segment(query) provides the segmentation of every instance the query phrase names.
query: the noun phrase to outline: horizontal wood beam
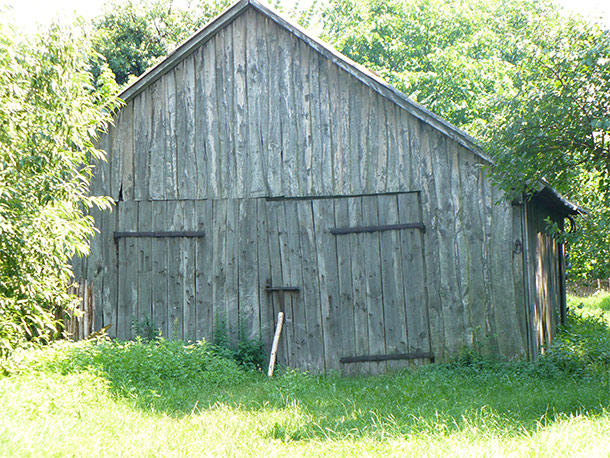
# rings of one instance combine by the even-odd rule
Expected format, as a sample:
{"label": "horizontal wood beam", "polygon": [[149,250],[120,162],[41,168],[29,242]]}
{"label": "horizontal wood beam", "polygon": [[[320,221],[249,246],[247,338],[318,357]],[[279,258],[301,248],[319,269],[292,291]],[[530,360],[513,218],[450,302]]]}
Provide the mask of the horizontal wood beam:
{"label": "horizontal wood beam", "polygon": [[386,355],[365,355],[349,357],[344,357],[340,359],[340,363],[347,364],[345,363],[371,362],[397,360],[429,359],[432,362],[434,362],[434,355],[429,352],[415,352],[413,353],[385,354]]}
{"label": "horizontal wood beam", "polygon": [[141,232],[134,231],[130,232],[114,232],[114,238],[116,239],[120,238],[143,237],[159,238],[186,237],[204,237],[205,233],[201,231],[176,231],[166,232],[162,231],[150,232]]}
{"label": "horizontal wood beam", "polygon": [[334,228],[330,230],[330,233],[334,235],[338,235],[356,233],[369,233],[374,232],[394,230],[409,229],[421,229],[425,234],[425,225],[420,222],[418,223],[409,223],[389,225],[367,226],[348,227],[342,228]]}

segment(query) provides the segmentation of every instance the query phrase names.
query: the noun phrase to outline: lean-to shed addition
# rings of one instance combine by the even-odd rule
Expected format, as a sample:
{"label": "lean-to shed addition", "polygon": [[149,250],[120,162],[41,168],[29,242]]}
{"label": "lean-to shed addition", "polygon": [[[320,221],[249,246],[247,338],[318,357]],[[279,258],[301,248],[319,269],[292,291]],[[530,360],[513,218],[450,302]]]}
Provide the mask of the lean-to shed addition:
{"label": "lean-to shed addition", "polygon": [[76,275],[90,282],[96,305],[95,328],[112,323],[111,335],[124,339],[134,336],[133,324],[149,320],[169,338],[212,340],[214,333],[225,331],[233,342],[241,331],[270,345],[278,310],[283,306],[287,318],[278,353],[279,362],[302,369],[343,370],[349,373],[377,372],[416,361],[441,360],[478,341],[490,351],[510,357],[534,357],[550,338],[565,306],[562,246],[545,234],[545,217],[560,223],[577,209],[545,186],[530,203],[503,201],[501,191],[491,186],[482,167],[490,163],[469,136],[414,102],[372,74],[255,0],[241,0],[196,34],[122,93],[126,104],[100,142],[109,159],[97,167],[91,192],[112,196],[116,203],[115,211],[94,214],[100,233],[93,241],[90,256],[75,267]]}

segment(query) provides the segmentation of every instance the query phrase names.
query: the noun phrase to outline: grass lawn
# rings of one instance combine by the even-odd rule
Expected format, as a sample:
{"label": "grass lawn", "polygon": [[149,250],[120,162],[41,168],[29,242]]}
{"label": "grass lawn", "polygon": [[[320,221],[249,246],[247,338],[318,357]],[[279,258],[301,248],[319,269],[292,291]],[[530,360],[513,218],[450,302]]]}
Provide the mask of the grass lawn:
{"label": "grass lawn", "polygon": [[[361,378],[310,375],[284,370],[270,381],[261,372],[245,370],[203,344],[184,348],[178,343],[163,341],[154,344],[136,343],[65,344],[24,353],[10,375],[0,376],[0,456],[15,457],[260,456],[521,456],[543,457],[580,456],[587,457],[610,456],[610,330],[601,318],[574,318],[561,340],[540,363],[501,363],[470,357],[452,364],[429,366],[392,375]],[[571,297],[570,304],[581,315],[598,316],[607,296],[601,296],[579,309],[580,299]]]}

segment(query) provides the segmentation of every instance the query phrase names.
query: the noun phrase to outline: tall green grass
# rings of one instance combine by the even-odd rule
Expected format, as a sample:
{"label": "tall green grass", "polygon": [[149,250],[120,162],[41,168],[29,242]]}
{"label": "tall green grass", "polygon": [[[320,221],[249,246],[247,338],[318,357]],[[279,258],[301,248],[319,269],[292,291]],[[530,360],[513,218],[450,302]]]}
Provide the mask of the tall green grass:
{"label": "tall green grass", "polygon": [[610,456],[610,390],[604,345],[610,333],[607,324],[596,318],[593,304],[590,314],[571,314],[569,324],[543,358],[538,363],[509,363],[474,357],[444,365],[429,365],[391,375],[372,377],[343,377],[339,375],[313,375],[282,369],[271,381],[260,371],[248,370],[207,344],[185,345],[164,340],[128,342],[66,343],[15,355],[7,375],[0,377],[0,456],[34,457],[95,456],[462,456]]}

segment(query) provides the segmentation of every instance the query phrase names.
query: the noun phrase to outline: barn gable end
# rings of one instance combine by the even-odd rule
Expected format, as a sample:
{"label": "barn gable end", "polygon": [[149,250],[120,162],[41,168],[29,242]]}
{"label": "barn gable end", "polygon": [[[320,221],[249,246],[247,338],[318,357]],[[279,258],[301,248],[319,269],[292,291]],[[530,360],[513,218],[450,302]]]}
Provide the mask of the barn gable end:
{"label": "barn gable end", "polygon": [[[564,286],[556,271],[539,275],[539,286],[533,286],[531,270],[536,269],[535,244],[525,230],[536,213],[531,205],[497,204],[502,194],[486,180],[483,167],[489,164],[472,139],[254,0],[242,0],[206,27],[123,93],[126,103],[100,146],[109,153],[108,161],[98,166],[91,192],[109,195],[117,202],[115,212],[94,215],[101,235],[93,240],[91,256],[74,268],[78,275],[93,282],[97,308],[96,325],[113,324],[112,335],[121,338],[133,337],[132,322],[152,321],[168,337],[209,340],[225,326],[230,340],[237,341],[240,330],[270,345],[277,312],[283,302],[287,320],[278,356],[282,362],[299,368],[369,373],[400,367],[410,360],[443,359],[478,341],[489,351],[513,358],[538,353],[535,328],[542,319],[536,304],[553,303],[544,311],[555,315],[560,304],[542,296],[559,297]],[[292,287],[299,291],[272,292],[272,287]],[[556,251],[547,262],[560,261]],[[364,357],[368,361],[344,362]]]}

